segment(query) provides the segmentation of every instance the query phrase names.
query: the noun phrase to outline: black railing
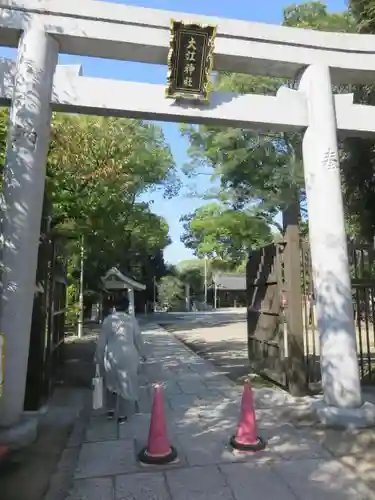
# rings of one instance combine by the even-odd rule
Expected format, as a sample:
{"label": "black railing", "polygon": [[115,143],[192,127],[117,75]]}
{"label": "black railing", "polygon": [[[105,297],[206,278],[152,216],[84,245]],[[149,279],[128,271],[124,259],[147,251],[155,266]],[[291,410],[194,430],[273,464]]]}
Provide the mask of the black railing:
{"label": "black railing", "polygon": [[[372,246],[348,242],[348,252],[352,282],[353,307],[356,335],[358,362],[361,380],[363,384],[375,382],[375,334],[374,330],[375,320],[375,253]],[[301,272],[303,303],[303,319],[305,357],[308,382],[314,384],[320,382],[320,344],[315,311],[315,300],[313,286],[309,245],[304,241],[301,245]]]}

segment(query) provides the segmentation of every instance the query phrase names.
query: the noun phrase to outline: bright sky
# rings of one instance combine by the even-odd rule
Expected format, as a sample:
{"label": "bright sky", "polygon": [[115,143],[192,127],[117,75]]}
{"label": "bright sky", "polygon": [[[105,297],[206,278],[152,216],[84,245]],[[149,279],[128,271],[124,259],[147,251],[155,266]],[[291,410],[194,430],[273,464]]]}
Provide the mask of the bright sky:
{"label": "bright sky", "polygon": [[[105,0],[114,3],[125,3],[137,6],[215,16],[277,24],[281,23],[283,7],[293,3],[303,3],[298,1],[271,0],[129,0]],[[162,66],[88,58],[62,55],[59,60],[60,64],[83,64],[84,75],[123,80],[128,80],[160,84],[165,83],[166,75],[166,66]],[[161,194],[153,195],[153,211],[165,217],[169,225],[172,244],[165,250],[165,259],[172,264],[192,257],[192,253],[180,242],[182,227],[179,221],[181,215],[191,212],[200,205],[203,201],[186,196],[188,182],[185,179],[185,188],[177,199],[164,200]],[[178,169],[187,161],[186,151],[188,143],[179,134],[178,125],[167,123],[162,124],[167,142],[170,144]],[[327,4],[330,10],[335,11],[343,10],[346,6],[345,0],[327,0]],[[209,187],[207,179],[195,178],[195,184],[199,184],[200,191],[204,191],[205,186]],[[13,56],[14,52],[2,48],[0,56],[5,57]]]}

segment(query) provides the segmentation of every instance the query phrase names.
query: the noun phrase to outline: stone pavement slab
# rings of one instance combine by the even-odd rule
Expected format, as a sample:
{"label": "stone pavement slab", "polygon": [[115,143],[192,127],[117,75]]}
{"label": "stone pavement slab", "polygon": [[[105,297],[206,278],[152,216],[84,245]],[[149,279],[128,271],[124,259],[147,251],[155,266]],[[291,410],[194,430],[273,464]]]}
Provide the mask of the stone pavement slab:
{"label": "stone pavement slab", "polygon": [[114,498],[114,489],[113,482],[112,478],[93,478],[91,479],[87,479],[79,480],[75,481],[74,485],[72,490],[66,500],[110,500]]}
{"label": "stone pavement slab", "polygon": [[173,500],[234,500],[232,493],[226,481],[224,476],[216,466],[207,466],[200,468],[191,468],[168,472],[166,473],[167,480]]}
{"label": "stone pavement slab", "polygon": [[365,500],[374,499],[375,497],[363,483],[342,464],[338,461],[333,459],[319,460],[306,459],[304,460],[282,462],[272,465],[272,469],[286,482],[298,498],[305,500]]}
{"label": "stone pavement slab", "polygon": [[117,439],[118,431],[117,426],[113,422],[104,420],[103,417],[93,416],[90,421],[88,427],[86,431],[85,440],[87,442],[93,442],[114,440]]}
{"label": "stone pavement slab", "polygon": [[[149,326],[144,335],[149,358],[144,367],[144,376],[149,382],[149,387],[144,387],[144,404],[140,414],[134,415],[126,424],[118,426],[99,414],[92,416],[86,430],[72,487],[67,500],[197,500],[317,500],[375,500],[372,488],[375,476],[375,468],[365,467],[358,471],[354,462],[365,452],[369,455],[373,449],[371,438],[362,437],[356,445],[347,436],[326,434],[320,429],[295,426],[284,409],[297,408],[300,402],[282,390],[269,388],[253,389],[256,403],[259,434],[267,440],[267,450],[253,455],[233,451],[228,444],[230,436],[236,432],[240,409],[241,389],[220,373],[209,361],[200,359],[171,334],[155,326]],[[178,450],[179,462],[161,467],[142,466],[136,460],[137,453],[147,442],[150,420],[150,404],[146,404],[152,383],[161,382],[164,386],[165,412],[170,441]],[[350,444],[344,445],[339,443],[340,436]]]}
{"label": "stone pavement slab", "polygon": [[135,457],[134,440],[118,440],[116,441],[110,441],[90,443],[84,443],[81,450],[79,461],[75,475],[75,479],[80,479],[92,477],[103,477],[132,472],[138,469]]}
{"label": "stone pavement slab", "polygon": [[371,454],[375,454],[375,434],[374,429],[354,429],[350,431],[346,430],[325,429],[313,428],[310,432],[314,439],[319,442],[333,455],[337,457],[348,455],[354,455],[362,457]]}
{"label": "stone pavement slab", "polygon": [[236,500],[271,500],[275,499],[280,500],[295,500],[295,496],[290,488],[270,467],[265,464],[260,464],[245,463],[241,464],[231,464],[219,466],[225,478],[227,483],[231,489]]}
{"label": "stone pavement slab", "polygon": [[292,424],[285,424],[283,425],[266,429],[261,432],[264,437],[267,441],[267,447],[269,451],[285,460],[299,460],[305,458],[331,458],[329,452],[317,441],[312,438],[308,432],[296,429]]}
{"label": "stone pavement slab", "polygon": [[170,497],[167,488],[166,480],[164,474],[160,472],[153,472],[151,473],[141,473],[130,476],[118,476],[115,481],[115,496],[116,500],[170,500]]}
{"label": "stone pavement slab", "polygon": [[369,452],[359,455],[342,456],[338,460],[349,469],[351,473],[355,473],[355,477],[359,477],[372,491],[375,491],[375,453],[373,450]]}
{"label": "stone pavement slab", "polygon": [[191,436],[187,434],[181,435],[176,438],[181,447],[184,451],[189,465],[191,466],[215,464],[219,464],[225,462],[231,462],[239,460],[241,457],[234,454],[228,443],[228,434],[220,433],[212,431],[214,432],[206,432]]}

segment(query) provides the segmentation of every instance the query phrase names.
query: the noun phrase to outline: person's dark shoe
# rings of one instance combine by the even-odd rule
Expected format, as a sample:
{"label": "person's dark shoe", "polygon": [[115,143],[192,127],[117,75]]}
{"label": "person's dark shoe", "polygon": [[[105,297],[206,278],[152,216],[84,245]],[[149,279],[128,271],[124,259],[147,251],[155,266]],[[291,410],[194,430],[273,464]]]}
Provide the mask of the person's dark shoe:
{"label": "person's dark shoe", "polygon": [[122,424],[127,422],[127,417],[123,416],[119,416],[121,417],[118,417],[117,422],[118,420],[118,424]]}
{"label": "person's dark shoe", "polygon": [[114,417],[114,412],[115,414],[114,410],[108,410],[106,416],[107,414],[107,418],[109,419],[113,419]]}

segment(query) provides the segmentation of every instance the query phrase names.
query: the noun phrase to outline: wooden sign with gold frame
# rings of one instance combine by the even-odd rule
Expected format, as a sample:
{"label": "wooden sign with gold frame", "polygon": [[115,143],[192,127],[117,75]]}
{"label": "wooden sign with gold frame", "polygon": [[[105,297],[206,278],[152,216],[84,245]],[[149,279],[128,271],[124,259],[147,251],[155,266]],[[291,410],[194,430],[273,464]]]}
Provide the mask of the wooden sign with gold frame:
{"label": "wooden sign with gold frame", "polygon": [[206,25],[202,25],[194,23],[186,24],[181,21],[171,20],[171,32],[170,47],[168,59],[168,70],[166,94],[167,98],[204,102],[208,102],[209,91],[213,61],[214,44],[216,35],[216,26]]}

